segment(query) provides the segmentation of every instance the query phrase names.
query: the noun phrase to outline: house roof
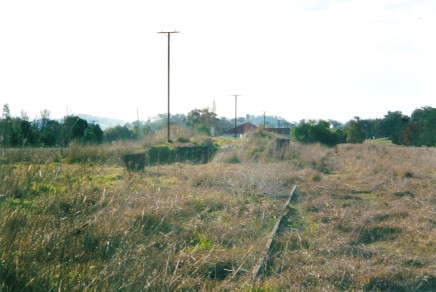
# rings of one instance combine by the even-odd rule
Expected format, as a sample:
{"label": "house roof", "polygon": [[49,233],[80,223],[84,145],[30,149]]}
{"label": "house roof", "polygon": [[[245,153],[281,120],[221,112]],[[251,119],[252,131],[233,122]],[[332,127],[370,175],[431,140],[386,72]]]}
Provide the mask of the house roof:
{"label": "house roof", "polygon": [[227,135],[231,135],[236,133],[238,135],[244,134],[250,131],[253,131],[257,129],[257,126],[254,125],[250,123],[245,123],[236,127],[236,131],[235,132],[235,128],[229,130],[224,133],[225,134]]}

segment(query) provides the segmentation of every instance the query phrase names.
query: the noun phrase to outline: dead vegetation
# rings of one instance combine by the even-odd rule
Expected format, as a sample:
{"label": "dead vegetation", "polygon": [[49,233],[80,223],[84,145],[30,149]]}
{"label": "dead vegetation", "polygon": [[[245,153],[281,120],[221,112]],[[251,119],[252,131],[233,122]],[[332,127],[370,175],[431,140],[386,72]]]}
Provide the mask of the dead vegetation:
{"label": "dead vegetation", "polygon": [[[378,145],[341,145],[335,148],[327,148],[317,145],[291,145],[278,148],[272,136],[258,133],[228,146],[219,152],[212,163],[202,165],[180,164],[148,166],[143,172],[127,172],[117,160],[107,158],[102,163],[86,159],[73,164],[67,163],[67,155],[55,161],[45,159],[13,162],[11,157],[4,158],[0,168],[0,290],[207,290],[326,290],[333,291],[352,290],[375,291],[429,291],[436,286],[435,198],[433,187],[436,181],[436,150],[425,148],[406,148]],[[251,273],[263,252],[266,241],[294,184],[299,186],[271,244],[268,260],[255,280],[251,280]],[[106,148],[107,157],[113,157]]]}

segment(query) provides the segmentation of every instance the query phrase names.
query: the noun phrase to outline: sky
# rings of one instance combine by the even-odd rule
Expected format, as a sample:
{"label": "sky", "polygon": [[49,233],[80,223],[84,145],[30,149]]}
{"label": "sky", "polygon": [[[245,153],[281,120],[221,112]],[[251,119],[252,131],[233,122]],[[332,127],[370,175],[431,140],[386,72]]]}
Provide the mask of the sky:
{"label": "sky", "polygon": [[49,110],[51,119],[60,118],[68,114],[86,114],[131,122],[137,119],[146,120],[167,112],[167,36],[157,32],[166,31],[180,31],[171,36],[171,85],[170,112],[186,114],[193,109],[215,108],[218,117],[235,117],[235,94],[241,95],[237,97],[237,116],[272,114],[292,122],[307,119],[330,119],[345,122],[357,116],[361,118],[382,118],[389,111],[400,111],[410,116],[413,110],[426,106],[436,107],[436,39],[433,34],[436,23],[436,0],[193,0],[125,1],[103,0],[0,0],[0,105],[8,104],[12,115],[19,117],[23,111],[30,119],[38,118],[43,110]]}

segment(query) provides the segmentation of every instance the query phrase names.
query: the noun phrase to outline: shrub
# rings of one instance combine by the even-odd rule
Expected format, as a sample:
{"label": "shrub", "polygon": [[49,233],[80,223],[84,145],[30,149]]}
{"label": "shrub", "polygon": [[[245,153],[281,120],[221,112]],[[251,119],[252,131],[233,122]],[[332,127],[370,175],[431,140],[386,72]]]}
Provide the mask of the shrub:
{"label": "shrub", "polygon": [[303,122],[299,125],[293,128],[292,134],[295,140],[302,143],[320,143],[329,146],[333,146],[337,145],[340,141],[340,136],[337,131],[331,130],[328,122],[321,120],[317,121]]}

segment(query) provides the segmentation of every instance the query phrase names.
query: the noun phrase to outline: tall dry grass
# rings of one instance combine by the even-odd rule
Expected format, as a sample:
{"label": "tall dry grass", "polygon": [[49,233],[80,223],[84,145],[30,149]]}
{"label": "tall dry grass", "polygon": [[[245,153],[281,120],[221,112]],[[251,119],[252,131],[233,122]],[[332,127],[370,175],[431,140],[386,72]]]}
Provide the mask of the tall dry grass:
{"label": "tall dry grass", "polygon": [[[332,174],[323,174],[319,182],[309,181],[302,185],[306,200],[300,205],[300,209],[308,223],[310,232],[302,231],[301,239],[311,242],[310,257],[319,261],[329,263],[329,267],[318,269],[316,282],[328,281],[333,289],[343,290],[360,289],[372,291],[430,291],[435,284],[435,241],[436,235],[434,224],[436,202],[432,188],[436,178],[435,173],[436,153],[435,149],[374,145],[340,145],[331,158]],[[311,268],[304,265],[301,273],[308,274]]]}
{"label": "tall dry grass", "polygon": [[[435,203],[432,188],[435,179],[434,150],[426,149],[363,145],[342,145],[332,149],[316,145],[291,144],[284,148],[277,147],[274,136],[256,133],[222,150],[212,163],[202,165],[180,164],[153,166],[137,173],[128,172],[112,158],[126,150],[116,145],[94,149],[85,147],[74,150],[79,158],[68,164],[66,155],[58,162],[36,163],[14,162],[10,159],[0,166],[0,290],[205,290],[404,290],[423,291],[434,284],[435,266],[434,218]],[[273,242],[269,259],[256,280],[251,279],[251,271],[264,249],[265,243],[277,217],[283,213],[283,204],[294,184],[300,185]]]}

